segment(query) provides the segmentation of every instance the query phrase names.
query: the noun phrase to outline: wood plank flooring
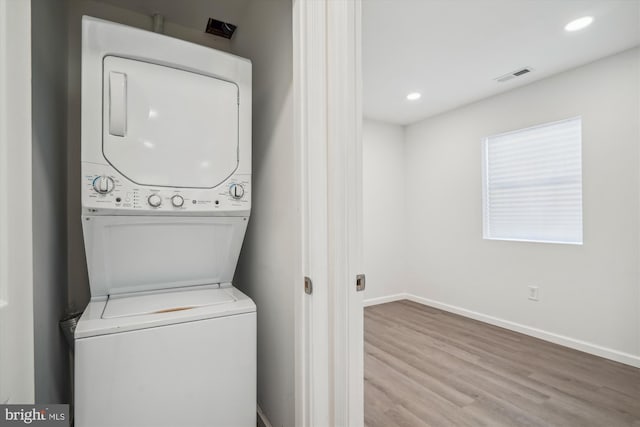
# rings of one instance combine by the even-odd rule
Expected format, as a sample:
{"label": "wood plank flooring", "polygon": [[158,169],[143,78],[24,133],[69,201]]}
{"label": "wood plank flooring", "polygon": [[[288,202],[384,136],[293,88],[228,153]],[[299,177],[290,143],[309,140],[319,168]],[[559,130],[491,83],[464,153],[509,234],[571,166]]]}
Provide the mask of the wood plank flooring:
{"label": "wood plank flooring", "polygon": [[368,427],[421,426],[627,426],[640,427],[640,369],[635,368],[412,302],[404,300],[365,308],[365,423]]}

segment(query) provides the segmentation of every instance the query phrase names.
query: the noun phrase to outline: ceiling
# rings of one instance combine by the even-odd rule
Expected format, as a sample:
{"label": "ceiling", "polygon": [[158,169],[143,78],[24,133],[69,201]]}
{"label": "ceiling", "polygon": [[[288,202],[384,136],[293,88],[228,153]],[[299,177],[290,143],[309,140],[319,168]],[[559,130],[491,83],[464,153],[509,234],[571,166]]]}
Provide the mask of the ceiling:
{"label": "ceiling", "polygon": [[241,18],[249,0],[101,0],[99,1],[147,15],[158,13],[163,15],[166,21],[191,28],[200,29],[204,31],[209,17],[210,17],[237,25]]}
{"label": "ceiling", "polygon": [[[363,0],[363,109],[365,117],[405,125],[578,66],[640,44],[640,0]],[[594,16],[594,23],[586,29],[572,33],[566,32],[563,28],[569,21],[587,15]],[[493,79],[523,67],[532,67],[533,72],[503,83],[498,83]],[[423,96],[417,101],[407,101],[406,94],[419,91]]]}

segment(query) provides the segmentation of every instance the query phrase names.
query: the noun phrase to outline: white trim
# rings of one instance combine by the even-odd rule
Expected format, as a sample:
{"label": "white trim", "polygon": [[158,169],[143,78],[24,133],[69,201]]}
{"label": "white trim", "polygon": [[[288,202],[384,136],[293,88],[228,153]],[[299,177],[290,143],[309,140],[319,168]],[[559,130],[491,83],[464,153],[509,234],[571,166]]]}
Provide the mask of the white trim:
{"label": "white trim", "polygon": [[300,166],[300,202],[302,238],[302,273],[313,280],[313,295],[302,294],[302,276],[296,288],[295,400],[296,425],[302,427],[331,426],[361,426],[364,422],[363,399],[363,361],[362,294],[355,291],[355,278],[361,267],[361,174],[360,39],[360,0],[346,2],[294,0],[294,134],[299,143],[297,156]]}
{"label": "white trim", "polygon": [[0,208],[0,286],[4,303],[0,311],[0,402],[32,404],[35,396],[34,365],[33,297],[32,178],[31,68],[31,1],[0,0],[0,195],[3,201]]}
{"label": "white trim", "polygon": [[[328,237],[327,186],[328,176],[327,147],[326,2],[320,1],[293,0],[294,121],[294,140],[300,141],[296,146],[296,158],[300,167],[296,171],[299,178],[298,203],[301,219],[300,276],[294,289],[295,295],[295,425],[300,427],[327,426],[331,416],[329,383],[330,375],[328,264]],[[313,279],[313,295],[306,295],[303,290],[303,275]]]}
{"label": "white trim", "polygon": [[302,427],[333,426],[361,426],[364,422],[363,399],[363,362],[362,293],[356,293],[354,276],[361,271],[361,173],[360,40],[360,0],[341,2],[329,0],[294,0],[294,83],[295,139],[299,141],[297,156],[300,164],[300,207],[302,222],[302,272],[313,280],[313,295],[302,294],[302,277],[296,288],[296,372],[295,377],[296,425]]}
{"label": "white trim", "polygon": [[265,427],[272,427],[272,425],[267,417],[264,413],[259,405],[257,405],[257,414],[259,418],[262,422]]}
{"label": "white trim", "polygon": [[[8,116],[8,101],[0,97],[0,198],[7,201],[8,183],[8,176],[7,172],[8,164],[8,143],[9,137],[6,133]],[[6,0],[0,0],[0,93],[3,97],[7,90],[8,83],[4,77],[7,73],[8,69],[8,48],[5,34],[3,31],[7,25],[6,19],[8,14],[7,9],[8,5]],[[8,244],[7,239],[0,238],[0,309],[8,305],[8,287],[9,281],[7,273],[8,249]],[[8,203],[0,203],[0,236],[6,236],[8,229]],[[2,390],[2,386],[0,383],[0,401],[3,401]],[[0,325],[0,346],[2,343],[1,339],[3,331]],[[2,359],[2,354],[0,353],[0,364]],[[2,366],[0,365],[0,375],[2,372]]]}
{"label": "white trim", "polygon": [[366,299],[364,301],[364,307],[372,306],[386,303],[398,301],[406,299],[409,299],[409,294],[405,293],[398,293],[398,294]]}
{"label": "white trim", "polygon": [[634,355],[558,334],[546,331],[484,314],[456,306],[430,299],[421,297],[408,293],[398,294],[367,300],[368,305],[373,305],[405,299],[424,305],[452,313],[517,332],[563,346],[618,362],[628,365],[640,368],[640,356]]}
{"label": "white trim", "polygon": [[356,427],[364,426],[363,317],[363,294],[356,291],[356,275],[362,272],[361,228],[362,216],[361,165],[362,161],[361,138],[362,115],[360,108],[360,0],[334,1],[328,0],[326,4],[327,8],[327,132],[328,204],[329,293],[329,309],[331,361],[330,403],[332,407],[332,425]]}
{"label": "white trim", "polygon": [[533,243],[552,244],[573,245],[582,246],[584,242],[573,242],[546,240],[521,239],[511,238],[499,238],[487,237],[483,236],[483,240],[499,241],[518,242]]}

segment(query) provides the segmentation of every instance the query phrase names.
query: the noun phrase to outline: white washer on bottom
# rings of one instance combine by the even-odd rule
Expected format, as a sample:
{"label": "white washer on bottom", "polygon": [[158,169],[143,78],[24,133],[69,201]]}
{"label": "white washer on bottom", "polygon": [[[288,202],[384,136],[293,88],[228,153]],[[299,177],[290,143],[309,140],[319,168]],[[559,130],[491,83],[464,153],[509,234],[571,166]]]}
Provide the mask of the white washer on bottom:
{"label": "white washer on bottom", "polygon": [[256,307],[252,300],[235,288],[213,285],[130,294],[91,301],[78,323],[75,334],[75,425],[79,427],[203,427],[208,426],[245,427],[256,426]]}

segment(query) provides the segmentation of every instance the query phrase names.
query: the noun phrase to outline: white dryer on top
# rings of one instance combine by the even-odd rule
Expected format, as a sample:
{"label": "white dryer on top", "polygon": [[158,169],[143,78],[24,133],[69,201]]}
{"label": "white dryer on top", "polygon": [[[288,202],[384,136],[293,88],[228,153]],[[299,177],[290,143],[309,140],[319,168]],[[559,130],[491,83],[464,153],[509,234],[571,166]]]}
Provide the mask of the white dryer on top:
{"label": "white dryer on top", "polygon": [[91,294],[91,300],[76,328],[75,415],[76,427],[244,425],[255,426],[256,332],[254,303],[231,285],[250,213],[251,187],[251,63],[246,59],[162,35],[83,16],[82,31],[82,220]]}

